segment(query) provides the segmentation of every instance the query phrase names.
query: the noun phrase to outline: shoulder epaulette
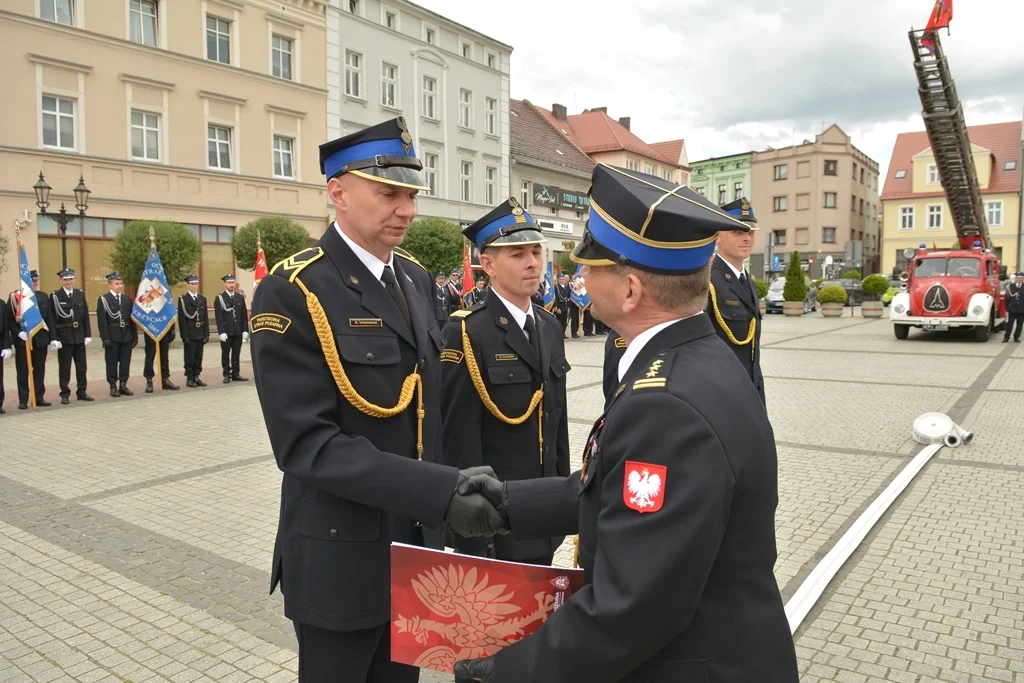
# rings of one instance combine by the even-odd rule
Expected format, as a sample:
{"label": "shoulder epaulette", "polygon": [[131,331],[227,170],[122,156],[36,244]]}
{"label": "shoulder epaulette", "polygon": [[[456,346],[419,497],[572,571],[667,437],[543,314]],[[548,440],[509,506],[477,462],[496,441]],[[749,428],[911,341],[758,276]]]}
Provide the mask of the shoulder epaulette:
{"label": "shoulder epaulette", "polygon": [[633,383],[631,387],[633,391],[655,389],[662,389],[666,388],[671,366],[674,359],[674,354],[670,353],[663,356],[658,356],[638,378]]}
{"label": "shoulder epaulette", "polygon": [[471,308],[472,309],[460,309],[455,311],[450,314],[450,319],[459,319],[467,317],[472,314],[476,310]]}
{"label": "shoulder epaulette", "polygon": [[407,251],[396,246],[393,250],[395,255],[413,263],[418,266],[422,269],[429,274],[429,271],[411,254]]}
{"label": "shoulder epaulette", "polygon": [[536,304],[533,304],[534,311],[546,313],[549,316],[557,320],[554,315],[554,314],[545,308]]}
{"label": "shoulder epaulette", "polygon": [[292,282],[304,268],[323,256],[323,249],[320,247],[313,247],[304,250],[292,255],[276,264],[271,271],[271,274],[287,279]]}
{"label": "shoulder epaulette", "polygon": [[627,348],[627,343],[623,337],[616,337],[613,342],[615,348],[619,348],[623,349]]}

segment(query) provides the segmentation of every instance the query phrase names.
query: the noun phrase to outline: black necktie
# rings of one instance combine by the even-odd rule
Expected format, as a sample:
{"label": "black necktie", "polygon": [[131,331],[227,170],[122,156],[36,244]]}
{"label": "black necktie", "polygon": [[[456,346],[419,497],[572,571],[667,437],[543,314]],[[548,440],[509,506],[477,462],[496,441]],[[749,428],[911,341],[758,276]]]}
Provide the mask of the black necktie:
{"label": "black necktie", "polygon": [[384,283],[389,296],[393,299],[407,324],[412,331],[411,319],[406,299],[398,284],[394,273],[390,266],[386,265],[381,278]]}
{"label": "black necktie", "polygon": [[741,272],[740,275],[740,282],[744,285],[748,284],[747,283],[745,272]]}
{"label": "black necktie", "polygon": [[540,350],[539,338],[533,316],[527,315],[524,327],[531,345],[538,361],[541,359]]}

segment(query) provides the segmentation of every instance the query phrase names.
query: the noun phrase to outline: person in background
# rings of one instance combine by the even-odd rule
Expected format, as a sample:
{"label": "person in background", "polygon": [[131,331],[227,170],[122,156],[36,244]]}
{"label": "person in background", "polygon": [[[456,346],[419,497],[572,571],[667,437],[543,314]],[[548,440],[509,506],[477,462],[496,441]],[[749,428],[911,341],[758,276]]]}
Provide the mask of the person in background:
{"label": "person in background", "polygon": [[91,324],[89,312],[83,291],[75,287],[75,270],[66,268],[58,273],[62,286],[51,295],[56,326],[56,339],[61,345],[57,347],[58,355],[58,369],[61,404],[65,405],[69,404],[71,367],[73,360],[75,366],[76,380],[76,398],[81,401],[91,401],[95,400],[87,392],[87,371],[86,346],[92,342]]}
{"label": "person in background", "polygon": [[249,319],[244,297],[235,292],[236,280],[232,273],[221,278],[224,283],[225,290],[215,298],[215,314],[221,346],[221,361],[224,384],[234,381],[249,381],[240,375],[240,354],[243,341],[249,341]]}
{"label": "person in background", "polygon": [[[39,291],[39,276],[37,270],[31,270],[30,275],[33,288],[36,293],[35,300],[40,312],[44,325],[32,338],[31,361],[36,407],[47,407],[52,404],[45,400],[45,377],[48,348],[59,350],[62,344],[56,339],[56,322],[54,318],[52,301],[46,293]],[[24,410],[29,407],[30,397],[26,334],[20,327],[21,293],[17,289],[8,299],[6,315],[15,353],[18,395],[18,408]]]}
{"label": "person in background", "polygon": [[184,347],[184,369],[187,387],[201,387],[207,385],[201,378],[204,347],[210,336],[208,305],[204,295],[198,291],[199,279],[194,273],[185,278],[188,291],[179,297],[177,310],[178,318],[178,327]]}

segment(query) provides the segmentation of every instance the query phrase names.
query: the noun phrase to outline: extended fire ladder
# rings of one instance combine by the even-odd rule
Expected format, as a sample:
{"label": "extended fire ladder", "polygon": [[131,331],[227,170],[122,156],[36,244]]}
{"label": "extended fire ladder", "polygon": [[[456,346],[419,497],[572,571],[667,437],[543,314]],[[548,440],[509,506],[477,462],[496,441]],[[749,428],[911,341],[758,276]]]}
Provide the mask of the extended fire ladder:
{"label": "extended fire ladder", "polygon": [[[947,198],[961,248],[968,249],[980,240],[982,248],[992,248],[970,143],[960,101],[942,49],[937,31],[910,30],[909,37],[915,59],[914,64],[919,84],[919,93],[923,109],[923,118],[942,186]],[[921,43],[926,36],[934,43],[934,54]]]}

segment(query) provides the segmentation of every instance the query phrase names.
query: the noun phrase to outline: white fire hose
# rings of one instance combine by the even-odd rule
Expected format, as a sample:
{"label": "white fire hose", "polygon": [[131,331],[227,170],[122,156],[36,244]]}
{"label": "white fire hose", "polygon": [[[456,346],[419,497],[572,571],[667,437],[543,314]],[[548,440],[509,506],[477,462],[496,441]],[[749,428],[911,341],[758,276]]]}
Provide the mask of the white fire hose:
{"label": "white fire hose", "polygon": [[973,432],[964,430],[943,413],[932,412],[923,414],[916,419],[913,424],[913,436],[916,441],[925,445],[940,443],[952,448],[958,447],[961,443],[970,444],[974,437]]}

